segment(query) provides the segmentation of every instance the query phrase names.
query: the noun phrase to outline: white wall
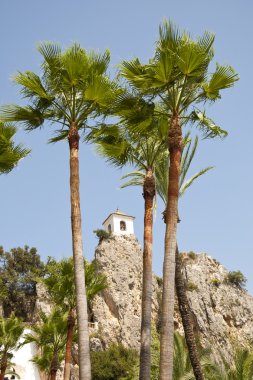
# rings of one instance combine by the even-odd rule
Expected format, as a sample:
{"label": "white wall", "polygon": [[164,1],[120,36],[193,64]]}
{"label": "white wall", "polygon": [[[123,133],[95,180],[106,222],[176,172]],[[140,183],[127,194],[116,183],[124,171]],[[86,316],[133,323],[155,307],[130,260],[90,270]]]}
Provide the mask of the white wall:
{"label": "white wall", "polygon": [[[109,232],[108,226],[111,224],[112,232],[113,234],[118,235],[125,235],[134,234],[134,231],[133,218],[127,216],[123,216],[114,214],[112,215],[111,215],[109,219],[107,219],[105,223],[103,225],[104,229]],[[124,221],[126,224],[126,231],[121,231],[120,228],[120,221]]]}

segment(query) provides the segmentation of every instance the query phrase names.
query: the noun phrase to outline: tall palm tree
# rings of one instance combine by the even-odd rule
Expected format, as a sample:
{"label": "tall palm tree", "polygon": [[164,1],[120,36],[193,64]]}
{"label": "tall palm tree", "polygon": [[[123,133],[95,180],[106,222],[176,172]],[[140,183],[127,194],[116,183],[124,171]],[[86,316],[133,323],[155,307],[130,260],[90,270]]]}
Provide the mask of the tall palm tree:
{"label": "tall palm tree", "polygon": [[[177,247],[176,258],[175,283],[177,296],[179,304],[179,308],[183,324],[189,355],[195,376],[197,380],[204,380],[198,355],[197,347],[195,341],[189,307],[185,289],[184,282],[181,271],[181,265],[180,256]],[[180,196],[182,196],[188,187],[189,188],[194,182],[194,181],[211,169],[213,167],[208,167],[200,171],[187,180],[186,176],[197,149],[198,141],[198,137],[195,137],[194,141],[190,138],[190,134],[188,132],[184,139],[184,148],[180,168]],[[164,203],[164,208],[167,205],[168,173],[166,169],[168,165],[169,156],[163,155],[162,159],[155,161],[155,173],[156,191]],[[131,180],[122,186],[123,187],[135,185],[143,185],[144,172],[143,172],[140,167],[138,172],[129,173],[121,178],[131,177]],[[164,221],[166,222],[166,211],[163,213],[164,217]]]}
{"label": "tall palm tree", "polygon": [[[152,300],[152,261],[153,209],[155,193],[155,181],[154,168],[157,164],[157,160],[161,160],[161,157],[167,154],[164,150],[164,145],[163,141],[158,140],[156,135],[142,135],[141,137],[132,132],[128,127],[127,123],[120,126],[115,125],[110,127],[106,127],[102,126],[100,130],[90,135],[90,139],[97,144],[98,152],[114,165],[120,167],[129,164],[143,171],[131,173],[138,177],[137,182],[142,184],[144,203],[144,234],[143,257],[142,306],[141,329],[140,364],[140,373],[139,378],[145,380],[150,379],[151,357],[150,347],[151,345],[151,322]],[[160,121],[154,119],[152,122],[158,124]],[[158,131],[161,133],[160,127],[157,125]],[[129,184],[133,184],[131,180]]]}
{"label": "tall palm tree", "polygon": [[225,136],[226,132],[214,124],[212,120],[206,116],[205,111],[197,108],[198,104],[215,101],[220,98],[220,90],[232,87],[238,78],[231,66],[221,66],[217,64],[215,72],[211,74],[208,73],[208,67],[213,57],[213,48],[214,36],[206,32],[202,37],[196,40],[192,39],[187,32],[182,33],[170,23],[166,21],[160,27],[160,36],[157,44],[154,58],[150,60],[148,64],[141,64],[137,58],[131,61],[122,61],[119,71],[132,87],[143,94],[149,101],[155,98],[160,100],[160,110],[153,107],[153,111],[167,116],[169,120],[167,127],[167,145],[170,156],[169,173],[168,202],[166,213],[165,251],[164,256],[161,337],[160,380],[172,380],[173,356],[173,329],[175,261],[179,190],[180,168],[181,155],[183,146],[182,128],[187,122],[196,123],[203,130],[205,137]]}
{"label": "tall palm tree", "polygon": [[15,126],[10,124],[4,123],[0,121],[0,174],[8,173],[17,165],[19,161],[25,157],[30,153],[30,149],[26,149],[21,145],[15,145],[13,139],[14,136],[17,130],[16,130]]}
{"label": "tall palm tree", "polygon": [[[183,277],[181,271],[181,259],[177,245],[175,257],[176,262],[175,277],[175,284],[179,307],[185,334],[186,342],[193,371],[196,379],[199,380],[204,380],[204,376],[201,367],[197,347],[195,340],[191,317],[191,313],[188,301]],[[186,134],[180,169],[179,193],[181,197],[187,189],[193,184],[195,180],[211,169],[213,167],[208,167],[200,171],[187,180],[185,179],[197,149],[198,141],[198,137],[195,137],[192,147],[192,140],[189,139],[189,135]],[[163,202],[165,208],[167,204],[167,198],[168,178],[167,171],[163,169],[168,165],[165,161],[164,163],[160,165],[156,172],[157,191]],[[164,220],[166,223],[166,212],[164,212]]]}
{"label": "tall palm tree", "polygon": [[33,342],[36,344],[37,348],[41,350],[41,354],[35,355],[33,361],[38,367],[40,369],[47,372],[50,376],[50,380],[55,380],[61,361],[64,357],[64,348],[66,344],[67,316],[62,314],[62,310],[58,309],[54,309],[50,315],[41,314],[42,323],[40,323],[31,327],[32,331],[31,333],[25,334],[24,339],[23,345]]}
{"label": "tall palm tree", "polygon": [[113,97],[115,88],[105,74],[110,60],[110,56],[108,51],[101,55],[94,52],[89,53],[76,44],[64,51],[57,45],[50,43],[39,44],[38,51],[42,54],[41,76],[29,71],[17,74],[14,78],[14,82],[21,86],[21,93],[27,101],[27,106],[10,105],[2,108],[2,118],[6,121],[14,121],[23,123],[27,131],[39,128],[47,121],[59,126],[55,136],[49,141],[56,142],[63,139],[68,140],[70,153],[70,183],[72,240],[75,274],[77,308],[78,330],[79,364],[79,370],[80,380],[90,380],[91,376],[90,363],[87,304],[85,285],[82,238],[79,181],[79,159],[78,155],[79,149],[80,132],[85,132],[88,127],[89,118],[93,117],[101,112],[103,108]]}
{"label": "tall palm tree", "polygon": [[[70,376],[70,371],[72,359],[71,349],[72,349],[74,329],[76,322],[76,301],[74,279],[74,267],[72,258],[61,260],[58,263],[54,258],[49,258],[46,268],[46,277],[41,281],[46,285],[50,297],[54,304],[61,308],[68,313],[67,324],[67,333],[65,355],[64,380],[69,380]],[[84,266],[85,268],[85,280],[87,298],[88,302],[99,292],[107,287],[106,277],[104,275],[97,273],[96,266],[94,261],[90,264],[86,261]]]}
{"label": "tall palm tree", "polygon": [[0,376],[0,380],[4,380],[6,370],[8,366],[8,359],[10,354],[12,350],[18,349],[18,342],[24,330],[24,326],[22,325],[22,321],[16,317],[12,314],[9,318],[5,319],[1,317],[0,320]]}

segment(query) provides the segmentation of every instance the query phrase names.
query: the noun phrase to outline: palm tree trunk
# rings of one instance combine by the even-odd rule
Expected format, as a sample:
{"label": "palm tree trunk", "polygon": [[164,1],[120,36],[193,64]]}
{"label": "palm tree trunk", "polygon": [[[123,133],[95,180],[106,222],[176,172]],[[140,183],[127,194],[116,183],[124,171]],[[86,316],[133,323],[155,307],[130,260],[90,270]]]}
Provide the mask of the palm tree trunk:
{"label": "palm tree trunk", "polygon": [[77,313],[78,335],[79,374],[79,380],[91,380],[91,371],[90,358],[89,343],[88,322],[87,303],[85,283],[84,261],[83,256],[82,238],[81,221],[80,198],[79,185],[79,159],[78,155],[79,143],[79,136],[77,126],[75,122],[72,122],[68,136],[70,151],[70,183],[71,205],[72,244],[73,248],[74,267],[75,273],[75,285],[76,291]]}
{"label": "palm tree trunk", "polygon": [[72,309],[70,309],[68,317],[67,332],[66,350],[65,355],[65,359],[64,376],[63,380],[69,380],[70,378],[71,364],[72,360],[72,356],[71,349],[72,351],[73,334],[75,323],[75,319],[74,310]]}
{"label": "palm tree trunk", "polygon": [[168,144],[170,155],[169,178],[168,197],[166,212],[165,252],[163,268],[163,283],[162,306],[161,325],[160,358],[160,380],[172,380],[173,372],[173,345],[174,323],[174,306],[175,284],[175,255],[177,242],[176,238],[177,234],[178,206],[179,190],[180,164],[182,147],[182,132],[179,123],[179,119],[178,115],[174,115],[171,121],[171,124],[168,136]]}
{"label": "palm tree trunk", "polygon": [[50,380],[56,380],[56,378],[58,367],[58,356],[57,352],[54,352],[50,368]]}
{"label": "palm tree trunk", "polygon": [[184,329],[185,337],[190,359],[194,374],[196,380],[204,380],[204,376],[203,376],[200,363],[194,334],[190,314],[190,309],[188,301],[186,294],[184,280],[181,271],[181,260],[180,255],[178,249],[178,245],[176,248],[176,261],[175,282],[176,290],[180,312]]}
{"label": "palm tree trunk", "polygon": [[6,370],[7,366],[7,357],[4,353],[3,356],[3,358],[2,356],[0,371],[1,369],[0,376],[0,380],[4,380]]}
{"label": "palm tree trunk", "polygon": [[142,297],[142,308],[141,331],[140,367],[139,380],[150,380],[151,360],[151,324],[152,302],[152,240],[153,218],[153,202],[155,194],[155,181],[152,170],[149,168],[146,173],[143,189],[143,195],[145,202],[144,227],[144,239],[143,262],[143,274]]}

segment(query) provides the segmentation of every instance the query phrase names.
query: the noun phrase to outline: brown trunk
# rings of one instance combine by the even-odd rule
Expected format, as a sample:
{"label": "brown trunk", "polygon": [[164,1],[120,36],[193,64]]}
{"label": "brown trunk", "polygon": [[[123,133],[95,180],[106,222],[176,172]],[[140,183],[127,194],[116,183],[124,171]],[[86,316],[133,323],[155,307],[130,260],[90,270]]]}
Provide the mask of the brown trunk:
{"label": "brown trunk", "polygon": [[4,380],[6,370],[7,366],[7,358],[6,354],[3,353],[3,356],[1,360],[1,364],[0,371],[1,369],[0,376],[0,380]]}
{"label": "brown trunk", "polygon": [[72,308],[69,312],[68,318],[67,331],[67,336],[66,347],[65,358],[64,377],[63,379],[65,380],[69,380],[70,378],[70,374],[72,358],[72,354],[71,351],[72,349],[73,335],[75,323],[75,318],[74,311]]}
{"label": "brown trunk", "polygon": [[203,376],[199,359],[194,333],[192,325],[191,316],[190,317],[191,312],[186,294],[184,280],[181,271],[181,261],[179,252],[177,246],[176,251],[176,261],[175,282],[176,290],[180,312],[184,329],[185,337],[190,359],[194,374],[196,380],[204,380],[204,376]]}
{"label": "brown trunk", "polygon": [[68,138],[70,150],[70,183],[71,205],[72,242],[74,263],[77,312],[78,338],[79,371],[79,380],[91,380],[91,373],[90,358],[89,343],[88,322],[87,303],[85,281],[84,263],[82,241],[81,218],[79,183],[79,159],[78,155],[79,143],[79,136],[77,126],[74,121],[71,125]]}
{"label": "brown trunk", "polygon": [[141,331],[140,365],[140,369],[139,380],[150,380],[151,358],[151,324],[152,302],[152,239],[153,217],[153,202],[155,194],[155,180],[153,174],[152,169],[148,169],[145,177],[143,189],[143,195],[145,202],[144,227],[144,239],[143,262],[143,273],[142,296],[142,308]]}
{"label": "brown trunk", "polygon": [[57,352],[54,352],[50,368],[50,380],[56,380],[56,378],[58,367],[58,356]]}
{"label": "brown trunk", "polygon": [[173,346],[174,324],[174,311],[175,281],[175,264],[176,240],[177,231],[178,209],[179,188],[180,168],[182,145],[182,133],[178,116],[174,115],[171,121],[171,125],[168,136],[168,144],[170,156],[168,196],[168,200],[166,210],[166,221],[165,244],[165,248],[163,270],[163,285],[162,304],[161,327],[160,354],[160,380],[172,380],[173,372]]}

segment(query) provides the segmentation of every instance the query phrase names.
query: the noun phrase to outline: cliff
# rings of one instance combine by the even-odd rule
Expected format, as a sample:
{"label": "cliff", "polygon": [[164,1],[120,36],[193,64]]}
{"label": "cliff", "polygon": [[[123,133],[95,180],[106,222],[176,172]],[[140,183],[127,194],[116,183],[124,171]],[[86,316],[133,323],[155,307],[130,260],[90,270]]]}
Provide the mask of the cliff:
{"label": "cliff", "polygon": [[[204,253],[199,254],[183,254],[183,274],[187,289],[187,294],[190,305],[195,332],[204,346],[211,346],[218,360],[220,351],[228,361],[232,359],[232,344],[237,343],[244,346],[249,346],[253,341],[253,297],[240,287],[226,281],[228,270],[214,259]],[[104,240],[98,246],[95,253],[98,269],[107,276],[109,287],[93,300],[92,307],[92,320],[98,323],[98,330],[97,335],[102,339],[102,345],[106,346],[113,341],[123,342],[126,346],[138,348],[140,339],[141,294],[142,272],[142,249],[134,236],[119,236]],[[161,294],[160,280],[154,275],[153,280],[153,320],[159,324],[159,301]],[[175,327],[180,333],[184,333],[176,302],[174,321]]]}

